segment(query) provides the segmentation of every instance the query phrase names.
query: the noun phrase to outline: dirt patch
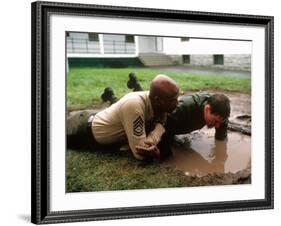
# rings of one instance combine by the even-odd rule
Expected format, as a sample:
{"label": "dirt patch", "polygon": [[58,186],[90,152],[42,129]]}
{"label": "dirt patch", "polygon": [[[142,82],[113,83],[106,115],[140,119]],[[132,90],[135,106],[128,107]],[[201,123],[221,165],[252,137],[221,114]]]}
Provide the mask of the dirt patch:
{"label": "dirt patch", "polygon": [[187,176],[186,179],[188,185],[191,186],[202,186],[219,185],[223,185],[242,184],[250,184],[251,182],[251,171],[250,169],[246,169],[240,171],[236,173],[215,173],[206,175],[201,177],[195,176]]}

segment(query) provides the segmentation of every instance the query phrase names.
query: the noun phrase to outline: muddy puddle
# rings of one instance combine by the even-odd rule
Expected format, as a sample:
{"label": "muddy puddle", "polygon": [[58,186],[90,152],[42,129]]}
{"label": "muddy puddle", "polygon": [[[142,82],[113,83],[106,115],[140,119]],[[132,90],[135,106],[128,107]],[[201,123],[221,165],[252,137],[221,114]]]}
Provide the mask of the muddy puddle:
{"label": "muddy puddle", "polygon": [[178,140],[184,141],[182,144],[173,146],[173,156],[164,162],[165,165],[184,172],[188,176],[197,176],[201,177],[210,174],[235,173],[245,169],[250,169],[251,163],[251,137],[238,132],[228,132],[228,137],[227,141],[218,141],[214,140],[215,130],[213,129],[202,128],[201,130],[188,135],[178,136]]}

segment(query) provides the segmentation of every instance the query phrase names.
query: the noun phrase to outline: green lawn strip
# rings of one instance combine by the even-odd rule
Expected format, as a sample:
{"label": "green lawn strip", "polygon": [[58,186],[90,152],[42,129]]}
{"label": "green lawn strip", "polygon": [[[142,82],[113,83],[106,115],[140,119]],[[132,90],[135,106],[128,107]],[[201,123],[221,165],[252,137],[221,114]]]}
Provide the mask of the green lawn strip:
{"label": "green lawn strip", "polygon": [[183,173],[170,168],[166,167],[161,164],[156,162],[150,163],[143,163],[134,159],[131,153],[119,153],[83,152],[68,150],[67,153],[67,192],[77,192],[119,190],[136,189],[157,188],[180,187],[188,185],[186,178]]}
{"label": "green lawn strip", "polygon": [[144,90],[148,90],[151,79],[158,74],[166,74],[176,80],[180,87],[181,91],[196,91],[209,89],[216,90],[238,91],[246,93],[251,93],[251,79],[211,75],[197,75],[185,73],[173,72],[166,72],[159,70],[136,68],[115,69],[111,68],[98,69],[94,68],[71,68],[67,77],[67,105],[68,109],[85,109],[101,103],[100,97],[105,87],[111,86],[118,98],[131,91],[131,90],[127,88],[128,74],[131,72],[135,72]]}

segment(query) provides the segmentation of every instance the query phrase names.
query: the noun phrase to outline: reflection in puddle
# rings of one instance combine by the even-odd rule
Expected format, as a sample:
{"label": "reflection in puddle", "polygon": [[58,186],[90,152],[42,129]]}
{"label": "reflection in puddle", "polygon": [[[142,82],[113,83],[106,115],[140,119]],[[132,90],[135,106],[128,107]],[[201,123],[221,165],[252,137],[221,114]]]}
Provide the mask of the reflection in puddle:
{"label": "reflection in puddle", "polygon": [[192,138],[190,144],[188,145],[177,147],[173,147],[173,156],[163,163],[169,166],[174,167],[179,170],[184,171],[186,175],[190,175],[203,176],[210,173],[226,173],[230,172],[235,173],[239,171],[250,167],[251,159],[251,137],[235,132],[228,132],[228,141],[216,141],[214,138],[214,130],[203,129],[199,132],[192,134]]}

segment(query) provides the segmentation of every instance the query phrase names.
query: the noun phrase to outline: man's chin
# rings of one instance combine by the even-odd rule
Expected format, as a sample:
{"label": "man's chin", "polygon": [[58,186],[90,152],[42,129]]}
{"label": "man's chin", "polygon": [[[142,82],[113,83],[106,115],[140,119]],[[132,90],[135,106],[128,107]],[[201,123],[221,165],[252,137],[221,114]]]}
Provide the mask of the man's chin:
{"label": "man's chin", "polygon": [[214,125],[207,125],[207,128],[210,129],[214,127]]}

